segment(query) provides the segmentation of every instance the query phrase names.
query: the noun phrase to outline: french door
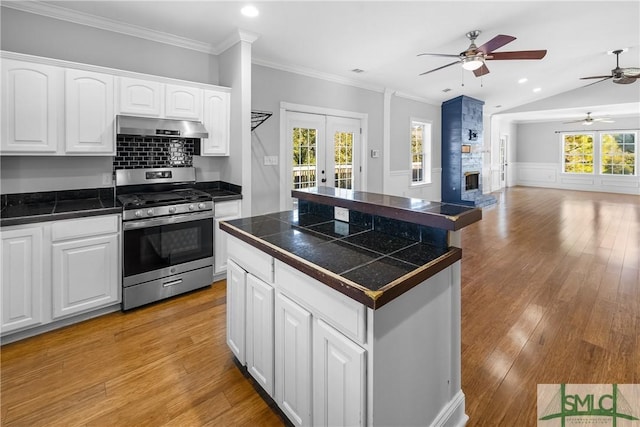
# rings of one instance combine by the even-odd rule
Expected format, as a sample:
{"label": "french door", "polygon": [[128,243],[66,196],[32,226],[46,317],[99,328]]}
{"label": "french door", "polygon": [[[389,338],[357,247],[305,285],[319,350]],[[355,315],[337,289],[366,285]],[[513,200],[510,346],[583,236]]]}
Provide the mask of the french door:
{"label": "french door", "polygon": [[499,148],[499,172],[500,178],[499,180],[501,189],[506,187],[507,185],[508,158],[507,155],[508,137],[505,135],[500,137]]}
{"label": "french door", "polygon": [[291,190],[323,186],[357,190],[361,188],[361,123],[360,119],[288,111],[286,120],[287,150],[286,157],[288,164],[286,182],[284,188],[286,192],[287,209],[294,207],[295,200],[290,197]]}

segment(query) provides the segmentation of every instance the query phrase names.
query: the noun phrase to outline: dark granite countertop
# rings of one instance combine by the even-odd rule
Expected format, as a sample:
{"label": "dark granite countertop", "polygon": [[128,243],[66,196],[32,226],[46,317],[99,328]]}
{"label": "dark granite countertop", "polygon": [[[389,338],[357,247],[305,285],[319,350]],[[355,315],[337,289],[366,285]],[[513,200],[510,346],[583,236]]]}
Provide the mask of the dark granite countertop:
{"label": "dark granite countertop", "polygon": [[118,206],[112,188],[90,189],[40,192],[29,193],[7,194],[0,196],[0,227],[10,226],[91,216],[117,214],[122,212],[122,207]]}
{"label": "dark granite countertop", "polygon": [[195,184],[195,188],[206,192],[212,196],[214,202],[219,202],[242,199],[241,187],[239,186],[221,181],[208,181],[204,182],[199,182]]}
{"label": "dark granite countertop", "polygon": [[378,308],[447,267],[461,259],[461,249],[453,247],[443,247],[380,232],[370,226],[356,225],[328,219],[313,213],[300,213],[296,210],[221,222],[220,226],[223,230],[348,296],[374,309]]}
{"label": "dark granite countertop", "polygon": [[453,204],[427,201],[420,199],[410,198],[329,187],[315,187],[307,189],[292,191],[292,197],[300,199],[354,210],[365,213],[378,215],[401,220],[413,223],[455,231],[480,220],[483,212],[477,208]]}

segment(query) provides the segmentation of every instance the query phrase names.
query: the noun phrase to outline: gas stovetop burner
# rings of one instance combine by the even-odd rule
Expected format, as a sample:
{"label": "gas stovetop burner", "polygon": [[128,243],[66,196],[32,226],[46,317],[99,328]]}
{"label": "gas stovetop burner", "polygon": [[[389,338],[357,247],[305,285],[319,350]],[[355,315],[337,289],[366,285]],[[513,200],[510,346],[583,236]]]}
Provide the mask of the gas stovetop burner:
{"label": "gas stovetop burner", "polygon": [[205,201],[209,201],[213,199],[208,193],[194,189],[182,189],[166,192],[148,192],[119,195],[118,199],[125,209],[134,209],[139,207],[162,206],[174,204]]}

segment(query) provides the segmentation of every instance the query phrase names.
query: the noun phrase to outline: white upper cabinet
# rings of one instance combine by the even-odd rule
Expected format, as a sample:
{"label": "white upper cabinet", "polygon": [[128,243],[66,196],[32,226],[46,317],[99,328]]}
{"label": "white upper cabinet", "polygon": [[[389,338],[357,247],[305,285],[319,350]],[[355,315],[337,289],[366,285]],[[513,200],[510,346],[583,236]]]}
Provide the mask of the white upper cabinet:
{"label": "white upper cabinet", "polygon": [[114,127],[114,99],[113,76],[105,74],[79,70],[67,69],[65,73],[65,152],[72,154],[115,154]]}
{"label": "white upper cabinet", "polygon": [[202,140],[201,156],[229,156],[229,150],[230,118],[229,116],[230,102],[230,94],[226,92],[210,90],[204,90],[204,125],[208,132],[209,137]]}
{"label": "white upper cabinet", "polygon": [[169,84],[165,84],[165,117],[168,118],[202,121],[202,104],[203,90],[198,88]]}
{"label": "white upper cabinet", "polygon": [[119,77],[119,113],[125,115],[136,115],[154,117],[159,117],[163,116],[164,98],[163,84],[159,82],[145,80],[125,77]]}
{"label": "white upper cabinet", "polygon": [[61,96],[63,73],[63,69],[52,66],[7,59],[2,59],[2,130],[1,151],[8,154],[17,153],[43,153],[56,154],[59,138],[58,132],[62,129],[62,117],[59,100]]}

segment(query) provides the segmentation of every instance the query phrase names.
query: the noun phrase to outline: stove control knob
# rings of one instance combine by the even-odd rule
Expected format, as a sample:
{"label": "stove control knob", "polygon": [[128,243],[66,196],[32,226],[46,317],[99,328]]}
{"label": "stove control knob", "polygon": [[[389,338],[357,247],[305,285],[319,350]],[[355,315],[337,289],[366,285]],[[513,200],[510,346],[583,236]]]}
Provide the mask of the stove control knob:
{"label": "stove control knob", "polygon": [[136,211],[134,215],[137,217],[141,217],[142,215],[142,211],[138,210],[139,211]]}
{"label": "stove control knob", "polygon": [[199,203],[198,206],[199,209],[205,209],[206,206],[205,203]]}
{"label": "stove control knob", "polygon": [[172,214],[176,212],[176,207],[170,207],[168,211]]}
{"label": "stove control knob", "polygon": [[195,207],[193,204],[190,204],[188,207],[189,210],[192,211],[196,208]]}
{"label": "stove control knob", "polygon": [[147,214],[149,216],[153,216],[154,212],[153,209],[148,209]]}

